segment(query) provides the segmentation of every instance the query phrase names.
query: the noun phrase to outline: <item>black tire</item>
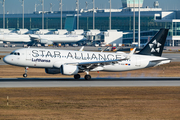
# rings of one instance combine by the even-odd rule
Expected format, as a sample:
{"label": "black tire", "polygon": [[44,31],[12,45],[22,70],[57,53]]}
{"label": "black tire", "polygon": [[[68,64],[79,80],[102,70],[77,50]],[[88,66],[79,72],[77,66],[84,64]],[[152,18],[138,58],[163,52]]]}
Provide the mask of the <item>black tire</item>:
{"label": "black tire", "polygon": [[88,80],[92,79],[91,78],[91,76],[89,75],[85,75],[85,79]]}
{"label": "black tire", "polygon": [[23,77],[26,78],[27,76],[27,74],[23,74]]}
{"label": "black tire", "polygon": [[79,74],[75,74],[77,75],[74,75],[74,79],[80,79],[80,75]]}

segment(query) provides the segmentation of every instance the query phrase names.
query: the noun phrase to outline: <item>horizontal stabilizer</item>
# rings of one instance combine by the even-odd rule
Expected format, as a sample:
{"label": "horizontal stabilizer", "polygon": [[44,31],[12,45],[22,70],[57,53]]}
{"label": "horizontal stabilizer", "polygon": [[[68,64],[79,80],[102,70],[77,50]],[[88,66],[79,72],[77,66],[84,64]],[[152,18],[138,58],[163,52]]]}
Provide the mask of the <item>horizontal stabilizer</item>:
{"label": "horizontal stabilizer", "polygon": [[164,61],[171,60],[173,59],[163,59],[159,60],[153,60],[149,62],[159,62]]}

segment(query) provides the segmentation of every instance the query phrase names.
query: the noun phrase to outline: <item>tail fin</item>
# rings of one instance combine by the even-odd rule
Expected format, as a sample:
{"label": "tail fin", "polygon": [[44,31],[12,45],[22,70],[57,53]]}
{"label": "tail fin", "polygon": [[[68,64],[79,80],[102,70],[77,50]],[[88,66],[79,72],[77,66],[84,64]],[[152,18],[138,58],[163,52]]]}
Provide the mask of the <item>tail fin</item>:
{"label": "tail fin", "polygon": [[157,56],[161,56],[164,48],[164,46],[167,36],[169,29],[159,29],[161,30],[157,33],[156,34],[146,45],[138,54],[146,55]]}

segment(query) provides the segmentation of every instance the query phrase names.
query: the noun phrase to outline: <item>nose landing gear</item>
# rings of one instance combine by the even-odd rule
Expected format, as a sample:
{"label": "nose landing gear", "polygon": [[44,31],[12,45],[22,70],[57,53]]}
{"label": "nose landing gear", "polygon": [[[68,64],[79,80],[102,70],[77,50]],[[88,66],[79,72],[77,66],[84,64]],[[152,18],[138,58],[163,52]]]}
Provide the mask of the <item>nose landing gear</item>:
{"label": "nose landing gear", "polygon": [[27,76],[28,67],[25,67],[25,73],[23,75],[24,78],[28,77]]}

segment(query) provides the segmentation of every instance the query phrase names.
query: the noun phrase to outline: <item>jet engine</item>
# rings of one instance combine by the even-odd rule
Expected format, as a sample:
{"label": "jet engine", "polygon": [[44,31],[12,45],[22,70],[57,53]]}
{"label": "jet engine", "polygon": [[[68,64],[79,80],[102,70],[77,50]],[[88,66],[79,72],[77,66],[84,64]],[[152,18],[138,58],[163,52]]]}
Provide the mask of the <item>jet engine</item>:
{"label": "jet engine", "polygon": [[61,71],[63,75],[74,75],[78,74],[79,70],[78,66],[68,65],[62,65],[61,67]]}
{"label": "jet engine", "polygon": [[45,68],[45,72],[48,74],[57,74],[61,73],[61,69],[55,68]]}
{"label": "jet engine", "polygon": [[45,39],[40,39],[40,43],[43,44],[50,44],[48,45],[53,44],[53,42],[49,40]]}

